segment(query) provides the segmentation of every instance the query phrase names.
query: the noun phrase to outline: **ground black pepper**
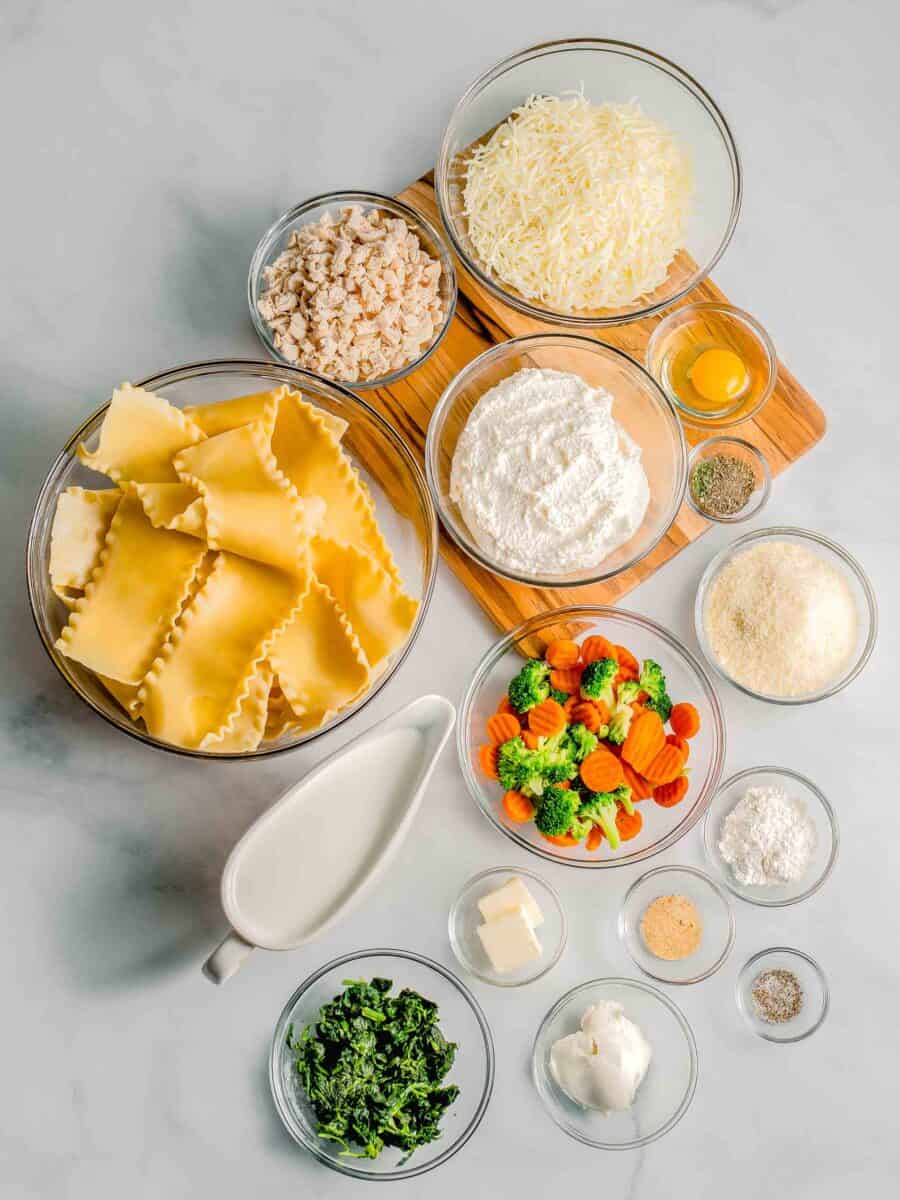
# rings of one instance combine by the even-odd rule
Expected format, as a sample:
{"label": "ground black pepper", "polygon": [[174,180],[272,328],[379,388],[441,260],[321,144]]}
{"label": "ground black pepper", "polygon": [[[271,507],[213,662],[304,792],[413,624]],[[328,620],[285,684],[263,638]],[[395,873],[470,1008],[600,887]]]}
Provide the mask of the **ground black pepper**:
{"label": "ground black pepper", "polygon": [[797,976],[791,971],[781,968],[774,968],[760,973],[754,981],[751,990],[752,999],[758,1015],[764,1022],[781,1024],[791,1020],[800,1013],[803,1003],[803,992]]}

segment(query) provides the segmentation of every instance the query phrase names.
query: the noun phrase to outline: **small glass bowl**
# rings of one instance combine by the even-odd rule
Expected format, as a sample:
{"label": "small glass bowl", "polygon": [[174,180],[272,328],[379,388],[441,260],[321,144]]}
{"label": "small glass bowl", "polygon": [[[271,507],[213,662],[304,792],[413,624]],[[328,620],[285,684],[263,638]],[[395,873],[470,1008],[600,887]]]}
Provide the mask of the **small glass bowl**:
{"label": "small glass bowl", "polygon": [[[552,1120],[571,1137],[587,1145],[603,1150],[627,1150],[641,1147],[663,1136],[677,1124],[692,1103],[698,1077],[698,1056],[695,1038],[688,1022],[676,1004],[655,987],[639,981],[621,978],[595,979],[574,988],[561,997],[543,1019],[534,1042],[531,1071],[538,1094]],[[590,1004],[610,1000],[623,1005],[625,1015],[638,1026],[652,1048],[652,1059],[630,1110],[602,1115],[571,1100],[558,1085],[550,1069],[550,1050],[556,1040],[579,1030],[582,1014]]]}
{"label": "small glass bowl", "polygon": [[[711,438],[695,445],[690,453],[688,464],[688,481],[686,491],[686,498],[691,508],[707,521],[723,524],[736,524],[757,516],[768,501],[771,490],[771,473],[765,456],[759,449],[743,439],[725,436]],[[728,515],[718,515],[704,508],[694,497],[691,484],[693,470],[699,464],[719,454],[726,454],[737,458],[748,465],[753,472],[756,486],[744,506],[735,513]]]}
{"label": "small glass bowl", "polygon": [[[634,321],[665,308],[690,292],[709,273],[730,242],[741,207],[742,173],[734,138],[722,113],[702,86],[676,64],[640,46],[607,39],[579,38],[551,41],[519,51],[488,70],[471,84],[453,110],[441,145],[435,171],[435,189],[442,222],[463,265],[477,281],[502,302],[543,323],[595,329]],[[688,220],[684,248],[677,253],[658,289],[616,309],[561,310],[522,295],[496,275],[474,248],[463,208],[468,153],[532,95],[560,95],[578,88],[593,104],[638,102],[646,114],[664,124],[691,156],[696,192]]]}
{"label": "small glass bowl", "polygon": [[[719,676],[749,696],[775,704],[792,705],[815,703],[840,692],[860,674],[871,656],[877,638],[878,618],[877,602],[873,588],[861,566],[844,548],[824,536],[801,528],[776,526],[750,532],[737,539],[714,556],[704,572],[699,583],[694,608],[695,633],[704,656]],[[805,546],[822,557],[843,575],[855,598],[859,621],[856,649],[845,671],[819,691],[797,696],[777,696],[755,691],[739,682],[724,670],[714,655],[705,631],[704,612],[709,591],[718,574],[742,551],[761,541],[785,541]]]}
{"label": "small glass bowl", "polygon": [[[449,939],[456,958],[464,969],[481,980],[494,986],[510,988],[530,983],[547,974],[559,961],[567,943],[567,922],[562,903],[556,890],[536,873],[521,867],[508,866],[486,869],[468,880],[451,908],[448,921]],[[494,970],[476,931],[483,920],[478,905],[479,899],[500,887],[514,876],[522,878],[543,913],[544,921],[535,929],[543,951],[540,958],[515,971],[501,974]]]}
{"label": "small glass bowl", "polygon": [[445,310],[443,324],[434,339],[416,359],[399,369],[377,378],[365,380],[338,380],[334,381],[357,390],[386,387],[405,377],[422,365],[433,353],[448,331],[455,310],[457,298],[457,280],[454,264],[443,237],[425,217],[401,201],[376,193],[360,191],[344,191],[320,195],[309,199],[285,212],[273,223],[260,240],[251,259],[248,278],[248,301],[252,323],[261,341],[270,355],[277,361],[291,367],[297,365],[291,363],[276,348],[270,328],[258,311],[258,302],[265,289],[264,268],[270,265],[286,247],[290,235],[296,228],[317,222],[327,213],[336,217],[348,206],[358,205],[366,209],[380,209],[391,217],[403,219],[417,236],[423,248],[441,263],[440,293]]}
{"label": "small glass bowl", "polygon": [[205,361],[178,367],[138,382],[137,386],[159,393],[175,406],[199,405],[286,386],[298,390],[322,411],[348,423],[341,443],[372,495],[377,516],[410,594],[419,602],[419,609],[406,641],[390,657],[370,686],[360,697],[321,728],[305,732],[293,731],[250,751],[222,754],[173,746],[154,737],[130,718],[92,672],[58,651],[55,643],[70,614],[54,593],[49,580],[50,541],[58,496],[70,486],[114,486],[80,463],[76,451],[82,441],[94,443],[109,403],[94,411],[71,436],[52,465],[38,495],[28,534],[26,568],[29,602],[40,639],[53,664],[73,691],[112,726],[146,744],[177,754],[212,761],[244,760],[289,751],[334,729],[369,703],[398,669],[419,636],[432,596],[437,563],[438,526],[430,494],[422,473],[406,444],[382,416],[347,389],[298,369],[260,360]]}
{"label": "small glass bowl", "polygon": [[[839,850],[839,834],[836,815],[825,796],[811,780],[792,770],[770,766],[748,768],[732,776],[721,784],[708,809],[703,823],[703,838],[706,855],[716,875],[733,894],[750,903],[765,907],[784,907],[805,900],[821,888],[833,870]],[[757,786],[781,786],[788,795],[798,796],[805,801],[808,814],[816,826],[817,846],[807,870],[799,881],[766,887],[742,885],[736,880],[729,864],[722,857],[717,845],[722,823],[748,789]]]}
{"label": "small glass bowl", "polygon": [[[585,335],[559,333],[518,336],[489,348],[467,365],[449,384],[434,409],[427,432],[425,462],[429,486],[445,530],[464,552],[495,574],[537,587],[562,588],[596,583],[626,571],[651,552],[669,530],[681,506],[687,478],[687,453],[681,426],[672,406],[646,371],[625,353]],[[639,446],[651,496],[643,521],[632,537],[601,561],[571,573],[539,574],[505,564],[480,547],[469,531],[455,502],[450,499],[451,467],[457,442],[473,409],[485,392],[524,368],[550,369],[575,373],[593,388],[603,388],[613,396],[613,416]]]}
{"label": "small glass bowl", "polygon": [[[675,406],[685,424],[705,430],[722,430],[751,419],[770,398],[777,379],[778,362],[774,346],[766,331],[754,317],[740,309],[719,302],[700,302],[679,307],[662,319],[654,330],[647,345],[646,360],[648,370]],[[714,411],[692,406],[673,385],[673,368],[685,355],[692,360],[704,350],[719,347],[723,345],[738,352],[749,372],[750,384],[731,405]]]}
{"label": "small glass bowl", "polygon": [[[744,964],[737,979],[735,992],[737,1005],[749,1028],[764,1040],[779,1043],[791,1043],[803,1040],[815,1032],[822,1024],[828,1012],[830,1001],[827,980],[819,964],[810,956],[798,950],[786,947],[775,947],[761,951],[753,956]],[[753,985],[760,973],[773,969],[787,969],[798,978],[803,994],[803,1004],[797,1016],[783,1023],[774,1023],[763,1020],[758,1014],[752,996]]]}
{"label": "small glass bowl", "polygon": [[[729,901],[723,889],[703,871],[687,866],[664,866],[647,871],[631,885],[623,900],[618,919],[618,932],[621,941],[634,963],[646,975],[663,983],[683,985],[696,983],[709,977],[721,967],[731,951],[735,937],[735,922]],[[641,932],[641,920],[646,909],[658,897],[672,894],[684,896],[694,904],[702,922],[702,938],[697,950],[686,958],[674,961],[659,958],[648,949]]]}
{"label": "small glass bowl", "polygon": [[[725,754],[725,724],[718,697],[705,669],[676,637],[646,617],[617,608],[598,606],[573,606],[535,615],[499,639],[483,656],[461,702],[457,727],[457,747],[461,770],[470,793],[485,818],[516,845],[551,862],[592,870],[610,869],[639,863],[674,845],[701,819],[719,782]],[[479,745],[486,740],[485,727],[505,693],[510,679],[521,669],[526,657],[541,657],[550,641],[561,638],[579,641],[600,634],[616,645],[624,645],[639,659],[649,658],[659,663],[665,672],[671,697],[695,704],[701,719],[701,729],[691,743],[689,795],[678,805],[667,809],[650,802],[642,805],[644,821],[639,835],[612,852],[606,839],[597,851],[588,851],[583,842],[569,848],[555,846],[540,835],[533,823],[512,823],[502,809],[503,787],[483,774],[478,761]]]}
{"label": "small glass bowl", "polygon": [[[485,1114],[493,1088],[495,1064],[493,1041],[487,1020],[473,994],[454,974],[433,960],[411,952],[394,949],[373,949],[345,955],[325,964],[302,983],[284,1007],[274,1032],[269,1061],[269,1081],[276,1109],[290,1136],[328,1167],[355,1179],[380,1180],[408,1179],[426,1173],[452,1158],[472,1136]],[[293,1026],[295,1036],[317,1018],[322,1006],[340,993],[348,980],[380,976],[393,980],[393,993],[407,986],[439,1005],[439,1026],[448,1040],[458,1043],[456,1058],[446,1082],[458,1084],[461,1094],[441,1119],[442,1136],[407,1157],[397,1148],[386,1148],[377,1159],[355,1158],[343,1153],[340,1144],[317,1137],[315,1113],[307,1098],[287,1044],[289,1027]]]}

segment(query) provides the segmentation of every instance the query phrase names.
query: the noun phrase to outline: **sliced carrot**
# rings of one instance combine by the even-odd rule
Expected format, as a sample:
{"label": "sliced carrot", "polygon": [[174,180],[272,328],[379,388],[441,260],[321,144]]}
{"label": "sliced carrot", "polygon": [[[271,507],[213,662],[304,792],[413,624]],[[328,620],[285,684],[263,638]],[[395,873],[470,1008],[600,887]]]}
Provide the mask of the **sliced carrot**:
{"label": "sliced carrot", "polygon": [[510,714],[518,720],[519,718],[519,714],[512,705],[507,694],[505,694],[502,698],[497,707],[496,712],[499,714]]}
{"label": "sliced carrot", "polygon": [[548,842],[561,847],[570,847],[578,844],[578,840],[567,834],[559,835],[549,835],[541,833],[541,837]]}
{"label": "sliced carrot", "polygon": [[624,782],[621,762],[604,747],[600,746],[586,757],[580,765],[580,775],[587,788],[594,792],[607,792],[613,790]]}
{"label": "sliced carrot", "polygon": [[614,678],[614,684],[617,685],[624,682],[636,681],[639,677],[638,674],[629,667],[621,667]]}
{"label": "sliced carrot", "polygon": [[495,745],[489,744],[485,744],[479,747],[478,756],[479,765],[486,776],[495,780],[499,778],[497,769],[498,749]]}
{"label": "sliced carrot", "polygon": [[604,834],[601,826],[594,824],[588,834],[585,843],[586,849],[592,851],[597,850],[604,840]]}
{"label": "sliced carrot", "polygon": [[648,780],[655,784],[664,784],[672,781],[682,774],[686,763],[686,755],[679,747],[666,743],[660,751],[645,768],[643,773]]}
{"label": "sliced carrot", "polygon": [[622,758],[633,766],[639,774],[646,774],[645,768],[666,745],[663,724],[658,714],[653,711],[645,711],[633,718],[622,748]]}
{"label": "sliced carrot", "polygon": [[563,730],[566,725],[566,717],[562,707],[555,699],[549,698],[532,707],[528,712],[528,724],[531,731],[540,736],[551,737]]}
{"label": "sliced carrot", "polygon": [[615,645],[613,656],[616,660],[621,668],[626,669],[633,673],[633,678],[638,678],[640,674],[640,665],[638,661],[625,646]]}
{"label": "sliced carrot", "polygon": [[682,775],[667,783],[655,786],[653,792],[653,797],[656,803],[663,807],[671,807],[676,805],[684,799],[689,789],[689,783],[687,775]]}
{"label": "sliced carrot", "polygon": [[563,710],[566,716],[567,722],[571,722],[573,718],[571,714],[576,706],[580,703],[580,696],[576,693],[569,696],[563,706]]}
{"label": "sliced carrot", "polygon": [[565,790],[571,788],[571,782],[568,780],[564,780],[552,786]]}
{"label": "sliced carrot", "polygon": [[521,728],[519,721],[510,714],[498,713],[487,719],[486,730],[488,737],[493,744],[498,746],[520,734]]}
{"label": "sliced carrot", "polygon": [[534,817],[536,810],[530,799],[517,790],[508,790],[503,797],[503,808],[510,820],[516,823],[526,823]]}
{"label": "sliced carrot", "polygon": [[636,772],[627,762],[623,761],[622,766],[625,783],[631,790],[631,799],[636,802],[645,800],[651,797],[653,793],[653,785]]}
{"label": "sliced carrot", "polygon": [[666,736],[666,742],[679,748],[685,755],[686,760],[690,755],[690,743],[683,737],[673,733]]}
{"label": "sliced carrot", "polygon": [[545,659],[554,668],[567,668],[572,667],[579,661],[580,651],[578,645],[573,641],[566,639],[562,639],[549,643],[545,653]]}
{"label": "sliced carrot", "polygon": [[533,750],[538,749],[539,739],[539,735],[528,729],[524,729],[521,734],[524,743],[528,749]]}
{"label": "sliced carrot", "polygon": [[553,688],[570,694],[578,691],[580,685],[582,669],[579,665],[573,667],[552,669],[550,673],[550,683]]}
{"label": "sliced carrot", "polygon": [[642,828],[643,820],[641,813],[636,810],[632,813],[628,813],[625,809],[620,807],[616,816],[616,826],[622,841],[630,840],[639,834]]}
{"label": "sliced carrot", "polygon": [[681,702],[673,706],[669,720],[673,732],[680,736],[688,739],[694,736],[699,732],[701,724],[699,714],[695,706],[687,702]]}
{"label": "sliced carrot", "polygon": [[582,660],[585,664],[601,659],[614,657],[614,645],[607,639],[599,635],[595,635],[587,638],[582,644],[581,649]]}
{"label": "sliced carrot", "polygon": [[584,724],[589,731],[595,732],[609,721],[609,710],[604,702],[582,701],[573,706],[570,716],[571,722]]}

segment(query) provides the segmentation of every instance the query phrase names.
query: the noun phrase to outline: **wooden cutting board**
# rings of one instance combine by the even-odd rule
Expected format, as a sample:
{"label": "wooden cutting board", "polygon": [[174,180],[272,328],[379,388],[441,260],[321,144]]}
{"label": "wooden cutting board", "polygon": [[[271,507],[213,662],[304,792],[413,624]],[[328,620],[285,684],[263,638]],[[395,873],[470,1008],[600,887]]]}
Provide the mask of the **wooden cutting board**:
{"label": "wooden cutting board", "polygon": [[[466,364],[493,344],[521,334],[558,332],[558,328],[532,319],[501,303],[482,287],[457,262],[459,297],[456,313],[444,341],[422,367],[390,387],[366,393],[366,398],[388,418],[422,461],[429,417],[443,390]],[[442,532],[441,555],[488,615],[504,631],[537,613],[568,604],[613,604],[709,528],[709,524],[684,503],[672,527],[656,548],[633,568],[601,584],[546,590],[515,583],[490,573],[469,558]],[[762,449],[775,476],[822,439],[827,424],[822,410],[781,363],[772,398],[755,418],[729,430]],[[596,336],[644,363],[647,340],[661,317],[657,316],[604,330]],[[437,205],[430,175],[407,187],[399,197],[439,226]],[[721,290],[707,278],[683,302],[728,300]],[[686,439],[692,444],[709,435],[686,428]]]}

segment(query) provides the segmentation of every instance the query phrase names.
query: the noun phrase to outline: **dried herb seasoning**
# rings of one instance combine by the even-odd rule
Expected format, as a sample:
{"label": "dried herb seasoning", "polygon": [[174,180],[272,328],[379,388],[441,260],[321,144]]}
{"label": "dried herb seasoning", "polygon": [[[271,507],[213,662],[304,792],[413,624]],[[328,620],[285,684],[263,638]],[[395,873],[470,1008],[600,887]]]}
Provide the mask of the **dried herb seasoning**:
{"label": "dried herb seasoning", "polygon": [[733,516],[744,508],[757,486],[755,474],[748,463],[736,455],[725,453],[718,453],[697,463],[690,475],[691,494],[698,507],[712,516],[719,517]]}

